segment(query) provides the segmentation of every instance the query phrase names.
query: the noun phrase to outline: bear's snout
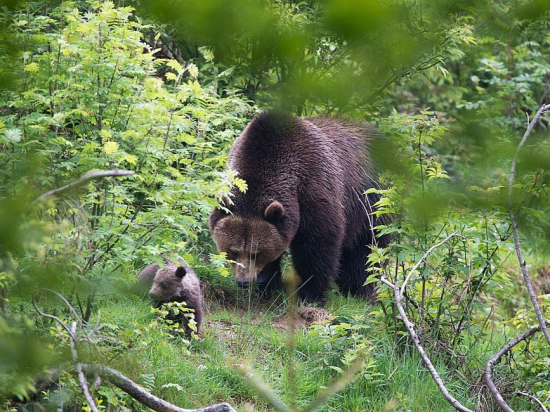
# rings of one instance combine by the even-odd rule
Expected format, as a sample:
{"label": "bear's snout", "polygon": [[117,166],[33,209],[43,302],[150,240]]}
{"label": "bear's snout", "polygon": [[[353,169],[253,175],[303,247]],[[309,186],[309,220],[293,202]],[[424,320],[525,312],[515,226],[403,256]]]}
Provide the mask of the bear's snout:
{"label": "bear's snout", "polygon": [[249,279],[245,279],[239,278],[241,279],[236,279],[236,281],[237,285],[241,288],[246,288],[250,287],[251,283]]}

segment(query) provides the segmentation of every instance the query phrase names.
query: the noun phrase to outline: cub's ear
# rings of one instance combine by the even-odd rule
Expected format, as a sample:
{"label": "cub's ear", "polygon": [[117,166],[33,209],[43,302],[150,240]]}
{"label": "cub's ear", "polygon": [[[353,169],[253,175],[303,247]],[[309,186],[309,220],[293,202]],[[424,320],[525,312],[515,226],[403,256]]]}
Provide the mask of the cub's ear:
{"label": "cub's ear", "polygon": [[264,216],[265,220],[271,223],[275,223],[279,221],[284,215],[285,211],[283,205],[277,201],[273,201],[272,203],[267,206],[264,212]]}
{"label": "cub's ear", "polygon": [[187,272],[185,267],[180,266],[176,268],[175,276],[181,279],[182,278],[186,275]]}

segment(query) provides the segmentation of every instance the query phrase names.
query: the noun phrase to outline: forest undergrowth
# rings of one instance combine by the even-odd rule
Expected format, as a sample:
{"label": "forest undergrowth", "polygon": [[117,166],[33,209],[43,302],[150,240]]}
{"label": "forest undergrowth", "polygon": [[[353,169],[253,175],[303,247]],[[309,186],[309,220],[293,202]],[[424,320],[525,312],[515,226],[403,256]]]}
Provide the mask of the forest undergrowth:
{"label": "forest undergrowth", "polygon": [[[132,411],[148,409],[106,378],[100,379],[95,364],[116,369],[154,395],[182,408],[200,408],[225,402],[241,411],[454,411],[418,351],[421,345],[447,391],[470,411],[499,411],[487,382],[487,363],[508,342],[539,324],[532,302],[540,305],[540,318],[549,320],[550,312],[548,114],[542,110],[549,101],[549,6],[536,1],[459,4],[429,1],[377,2],[257,2],[237,13],[232,1],[219,8],[209,0],[186,2],[185,13],[170,2],[84,1],[14,1],[0,9],[0,196],[0,404],[3,410]],[[375,305],[331,291],[325,307],[295,305],[294,294],[280,291],[267,301],[234,285],[225,255],[216,252],[207,227],[208,215],[233,186],[246,191],[246,182],[225,168],[231,143],[258,112],[271,106],[299,115],[330,115],[351,117],[372,123],[385,137],[370,149],[381,171],[375,214],[391,215],[391,224],[374,228],[394,239],[387,248],[371,248],[369,282],[377,283],[378,301]],[[202,340],[190,339],[133,289],[137,274],[146,264],[179,259],[195,269],[202,282],[206,313]],[[542,333],[533,333],[503,355],[490,371],[497,391],[513,411],[550,407],[550,348]],[[531,298],[521,276],[527,271],[535,285]],[[520,241],[526,263],[519,263],[515,252]],[[290,279],[292,268],[288,261],[284,266]]]}

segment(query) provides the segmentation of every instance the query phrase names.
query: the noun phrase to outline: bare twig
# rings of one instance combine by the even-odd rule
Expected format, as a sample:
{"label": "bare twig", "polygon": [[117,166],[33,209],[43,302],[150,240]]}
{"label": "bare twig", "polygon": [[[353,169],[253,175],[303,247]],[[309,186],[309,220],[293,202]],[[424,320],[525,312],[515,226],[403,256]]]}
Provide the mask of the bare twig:
{"label": "bare twig", "polygon": [[158,412],[237,412],[229,404],[225,402],[207,407],[195,409],[187,409],[181,408],[163,400],[151,394],[131,380],[119,372],[111,368],[102,365],[94,364],[82,364],[82,368],[87,372],[96,374],[107,380],[131,396],[145,406]]}
{"label": "bare twig", "polygon": [[45,288],[41,288],[37,290],[33,296],[33,304],[35,309],[39,315],[50,318],[55,320],[63,326],[64,326],[67,331],[72,335],[71,331],[66,324],[56,317],[52,315],[45,313],[41,312],[38,308],[36,302],[36,295],[40,292],[48,292],[53,294],[65,303],[65,304],[69,310],[76,319],[81,327],[84,325],[75,310],[73,306],[68,302],[68,300],[59,293],[51,289]]}
{"label": "bare twig", "polygon": [[473,412],[464,406],[450,394],[438,373],[428,357],[421,344],[418,336],[414,330],[414,325],[408,318],[402,304],[403,297],[397,283],[393,284],[382,276],[381,281],[392,288],[394,293],[395,302],[401,317],[401,319],[410,335],[424,364],[429,371],[437,385],[440,391],[448,402],[457,410],[464,412]]}
{"label": "bare twig", "polygon": [[528,398],[534,402],[540,407],[543,412],[548,412],[548,410],[545,406],[539,399],[532,395],[531,395],[528,393],[520,391],[516,391],[515,393],[517,394]]}
{"label": "bare twig", "polygon": [[520,335],[502,347],[500,351],[495,354],[487,363],[484,375],[484,379],[500,408],[507,412],[514,412],[506,403],[492,380],[492,367],[499,362],[501,357],[509,351],[520,342],[527,339],[536,333],[536,332],[541,330],[541,326],[537,326]]}
{"label": "bare twig", "polygon": [[450,394],[444,383],[431,362],[420,342],[420,340],[414,329],[414,324],[408,318],[403,306],[403,293],[408,282],[412,275],[420,265],[435,249],[451,239],[452,237],[457,236],[456,231],[435,245],[429,248],[419,261],[411,269],[405,279],[401,288],[397,282],[393,283],[389,282],[384,275],[380,279],[383,283],[391,287],[394,293],[395,303],[398,309],[401,319],[407,330],[424,364],[432,376],[442,394],[449,403],[456,409],[462,412],[473,412],[464,406]]}
{"label": "bare twig", "polygon": [[50,196],[56,196],[65,192],[69,190],[83,186],[91,180],[107,177],[116,177],[132,175],[136,172],[132,171],[126,170],[110,170],[108,171],[92,171],[87,173],[83,175],[77,180],[67,185],[57,189],[53,189],[41,195],[36,199],[32,203],[33,206],[43,199]]}
{"label": "bare twig", "polygon": [[[81,362],[79,362],[78,355],[77,346],[79,342],[76,331],[77,326],[77,322],[73,321],[71,326],[69,329],[68,325],[59,318],[53,315],[40,311],[36,302],[36,295],[33,295],[32,302],[37,313],[41,316],[52,319],[54,320],[68,332],[72,357],[73,359],[79,380],[79,384],[91,410],[94,412],[99,412],[94,400],[90,393],[86,378],[82,370]],[[44,290],[52,293],[61,298],[71,310],[73,314],[78,320],[78,324],[82,327],[82,322],[78,317],[72,306],[65,298],[55,291],[48,289],[44,289]]]}
{"label": "bare twig", "polygon": [[78,355],[76,346],[78,342],[76,338],[76,330],[77,322],[73,321],[71,328],[72,335],[70,341],[71,351],[76,370],[78,375],[79,381],[80,386],[91,410],[94,412],[99,412],[94,400],[90,393],[85,374],[82,369],[82,365],[78,359]]}
{"label": "bare twig", "polygon": [[528,125],[523,137],[515,152],[512,162],[509,180],[508,196],[509,212],[512,228],[515,247],[522,274],[527,288],[527,291],[531,301],[541,329],[549,345],[550,345],[550,334],[547,327],[539,306],[537,300],[529,275],[527,268],[527,265],[524,259],[519,238],[519,234],[513,211],[513,204],[512,200],[513,186],[515,178],[517,161],[519,156],[519,152],[536,124],[540,118],[546,111],[550,110],[550,104],[541,106],[541,107]]}
{"label": "bare twig", "polygon": [[36,297],[37,293],[42,292],[48,292],[53,294],[59,298],[66,305],[68,309],[77,321],[83,332],[85,337],[84,341],[85,340],[92,344],[94,344],[92,337],[89,335],[84,327],[84,324],[69,301],[59,293],[53,290],[46,288],[41,288],[35,292],[32,299],[33,305],[37,313],[41,316],[49,318],[54,320],[68,332],[71,340],[77,341],[78,337],[72,331],[62,320],[50,314],[40,311],[36,302]]}
{"label": "bare twig", "polygon": [[423,256],[415,265],[409,272],[404,281],[402,286],[401,287],[400,292],[402,296],[403,294],[407,284],[410,278],[424,260],[437,248],[448,241],[453,237],[457,236],[457,232],[453,232],[453,233],[435,245],[434,245],[427,250]]}
{"label": "bare twig", "polygon": [[48,313],[43,312],[39,309],[37,304],[36,301],[36,295],[34,295],[32,299],[32,303],[36,312],[41,316],[54,320],[67,331],[71,339],[73,339],[74,338],[72,330],[68,327],[68,325],[59,318],[55,316]]}

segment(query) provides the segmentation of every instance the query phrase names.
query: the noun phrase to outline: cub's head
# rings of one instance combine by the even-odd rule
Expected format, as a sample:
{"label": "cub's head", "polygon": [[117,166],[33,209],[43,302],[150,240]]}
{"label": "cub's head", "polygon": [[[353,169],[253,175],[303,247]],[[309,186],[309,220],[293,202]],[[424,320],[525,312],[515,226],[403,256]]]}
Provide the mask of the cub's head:
{"label": "cub's head", "polygon": [[265,208],[261,217],[253,217],[228,214],[216,208],[211,214],[209,224],[211,233],[219,251],[227,253],[227,258],[232,261],[234,276],[237,284],[242,287],[247,287],[256,280],[258,274],[264,266],[280,257],[290,244],[291,237],[282,233],[280,229],[280,224],[285,214],[285,209],[281,203],[274,201]]}
{"label": "cub's head", "polygon": [[166,267],[159,269],[154,277],[152,285],[149,291],[149,295],[152,299],[163,302],[166,301],[174,301],[184,293],[182,280],[187,273],[187,268],[169,263]]}

